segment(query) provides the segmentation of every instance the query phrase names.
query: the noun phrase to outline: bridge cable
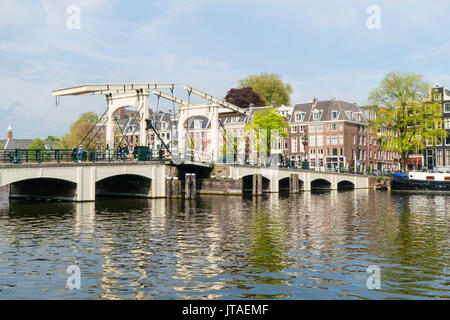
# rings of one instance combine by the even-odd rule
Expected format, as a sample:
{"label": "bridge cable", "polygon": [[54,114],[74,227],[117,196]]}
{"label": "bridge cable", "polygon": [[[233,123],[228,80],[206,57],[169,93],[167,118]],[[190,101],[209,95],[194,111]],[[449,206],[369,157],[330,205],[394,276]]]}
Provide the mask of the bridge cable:
{"label": "bridge cable", "polygon": [[[223,132],[221,131],[222,136],[225,140],[225,144],[226,144],[227,138],[227,136],[229,140],[227,141],[231,141],[231,137],[228,134],[225,128],[223,123],[220,121],[218,121],[223,130]],[[242,156],[238,155],[240,154],[238,153],[236,154],[237,158],[241,158],[242,161],[243,160],[245,159],[242,159]],[[245,136],[244,138],[244,144],[245,142]],[[234,144],[234,141],[233,139],[233,143]],[[225,132],[225,136],[224,134]],[[235,146],[233,145],[233,147]]]}
{"label": "bridge cable", "polygon": [[[171,89],[172,103],[173,116],[175,117],[175,112],[174,95],[174,86],[173,83]],[[169,144],[172,145],[173,139],[173,129],[174,123],[172,123],[172,119],[169,119],[169,124],[171,125],[172,129],[171,134],[171,138]],[[177,129],[177,127],[175,127],[175,132]]]}
{"label": "bridge cable", "polygon": [[76,148],[77,150],[80,146],[92,131],[96,126],[100,120],[104,117],[108,110],[106,110],[102,115],[102,116],[98,118],[98,119],[88,132],[83,138],[79,144],[78,144]]}
{"label": "bridge cable", "polygon": [[[190,137],[189,132],[189,117],[190,99],[192,91],[192,88],[190,88],[188,92],[188,101],[187,114],[187,118],[186,123],[187,121],[187,126],[186,135],[188,136],[188,140],[191,140],[189,141],[188,141],[190,148],[193,143],[193,139]],[[184,127],[184,124],[183,125]]]}
{"label": "bridge cable", "polygon": [[[127,128],[131,127],[134,123],[135,119],[136,120],[138,114],[140,117],[140,121],[141,119],[141,111],[142,109],[145,105],[145,103],[142,103],[142,105],[139,110],[137,114],[132,120],[131,124],[127,126]],[[117,151],[119,150],[121,143],[122,143],[126,136],[126,131],[125,133],[119,142],[117,147],[114,152],[116,158],[117,160]],[[133,135],[136,130],[137,128],[137,125],[133,133]],[[139,92],[138,94],[138,101],[139,99]],[[128,130],[129,129],[125,130],[128,131]]]}

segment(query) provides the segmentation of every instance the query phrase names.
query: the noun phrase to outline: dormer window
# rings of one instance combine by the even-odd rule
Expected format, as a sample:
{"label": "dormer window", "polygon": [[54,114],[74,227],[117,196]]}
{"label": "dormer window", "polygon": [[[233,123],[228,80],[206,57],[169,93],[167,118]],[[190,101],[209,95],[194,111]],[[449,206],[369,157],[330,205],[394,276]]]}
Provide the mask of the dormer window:
{"label": "dormer window", "polygon": [[316,121],[320,120],[323,112],[322,110],[318,111],[319,110],[314,110],[313,113],[313,120]]}
{"label": "dormer window", "polygon": [[339,114],[340,114],[338,110],[332,110],[331,115],[331,119],[334,120],[338,119],[339,118]]}
{"label": "dormer window", "polygon": [[296,113],[295,114],[295,121],[298,122],[304,121],[305,113],[303,112],[298,112]]}
{"label": "dormer window", "polygon": [[350,111],[345,111],[346,115],[349,120],[352,120],[352,112]]}

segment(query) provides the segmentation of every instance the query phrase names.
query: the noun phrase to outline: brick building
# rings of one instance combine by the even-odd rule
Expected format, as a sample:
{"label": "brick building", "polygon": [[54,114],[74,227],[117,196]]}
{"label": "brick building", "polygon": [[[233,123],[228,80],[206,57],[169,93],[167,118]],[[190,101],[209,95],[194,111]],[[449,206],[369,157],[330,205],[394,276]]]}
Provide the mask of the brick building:
{"label": "brick building", "polygon": [[289,123],[290,127],[288,143],[289,157],[298,164],[302,161],[308,161],[311,169],[323,170],[340,169],[363,171],[370,169],[380,170],[388,167],[393,161],[393,156],[382,151],[378,140],[375,135],[369,133],[367,113],[355,104],[334,99],[326,101],[319,101],[315,99],[311,102],[294,105]]}

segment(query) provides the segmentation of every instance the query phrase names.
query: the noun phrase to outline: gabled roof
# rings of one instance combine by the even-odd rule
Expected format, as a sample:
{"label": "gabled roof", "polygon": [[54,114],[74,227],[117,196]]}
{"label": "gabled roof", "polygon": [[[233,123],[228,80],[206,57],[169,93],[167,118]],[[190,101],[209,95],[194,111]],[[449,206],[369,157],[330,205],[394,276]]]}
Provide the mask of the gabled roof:
{"label": "gabled roof", "polygon": [[[301,112],[305,113],[304,122],[313,121],[313,116],[312,114],[314,110],[322,111],[323,112],[320,120],[315,121],[325,121],[340,120],[358,122],[366,123],[367,119],[363,112],[361,108],[355,104],[339,100],[331,99],[333,100],[322,101],[318,101],[314,108],[312,102],[297,104],[295,104],[290,121],[290,123],[295,123],[295,115],[297,112]],[[339,112],[337,119],[332,119],[332,112],[336,110]],[[356,112],[359,118],[354,118],[353,116]]]}

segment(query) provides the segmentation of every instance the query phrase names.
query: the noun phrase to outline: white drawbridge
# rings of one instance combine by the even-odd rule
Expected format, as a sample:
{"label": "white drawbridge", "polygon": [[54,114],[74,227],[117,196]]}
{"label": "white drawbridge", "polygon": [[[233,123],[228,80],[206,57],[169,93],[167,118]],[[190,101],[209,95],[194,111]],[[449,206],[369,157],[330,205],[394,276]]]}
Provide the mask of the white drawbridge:
{"label": "white drawbridge", "polygon": [[[175,115],[177,125],[175,129],[176,135],[171,137],[178,142],[176,146],[172,144],[172,153],[177,155],[182,160],[187,159],[186,155],[196,152],[200,159],[209,158],[208,162],[214,162],[218,159],[219,143],[219,118],[238,116],[245,115],[249,115],[248,109],[242,108],[215,97],[202,91],[186,85],[184,87],[188,94],[188,99],[187,101],[174,96],[172,91],[179,86],[176,84],[148,84],[118,84],[84,85],[52,91],[53,96],[75,96],[79,95],[100,94],[104,95],[107,103],[107,109],[104,116],[106,131],[106,143],[110,149],[114,149],[114,115],[119,109],[127,107],[134,107],[139,112],[140,146],[148,146],[148,135],[146,131],[146,120],[149,119],[149,105],[148,98],[151,93],[171,101],[179,106]],[[196,117],[202,117],[208,119],[206,130],[210,130],[210,150],[206,158],[204,155],[204,150],[192,150],[191,143],[188,141],[190,136],[190,125],[189,121]],[[191,104],[190,101],[191,94],[194,94],[210,102],[206,104]],[[171,95],[162,92],[161,89],[171,89]]]}

